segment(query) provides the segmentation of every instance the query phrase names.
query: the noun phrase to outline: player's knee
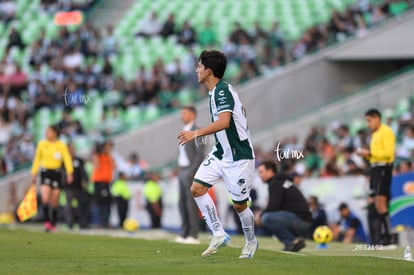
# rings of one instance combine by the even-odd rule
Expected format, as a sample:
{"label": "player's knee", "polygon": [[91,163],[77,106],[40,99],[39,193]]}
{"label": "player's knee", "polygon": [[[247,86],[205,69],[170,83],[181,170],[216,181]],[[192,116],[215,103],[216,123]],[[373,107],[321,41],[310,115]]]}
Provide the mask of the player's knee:
{"label": "player's knee", "polygon": [[387,212],[387,199],[386,197],[378,196],[375,199],[375,206],[378,213],[383,213]]}
{"label": "player's knee", "polygon": [[190,190],[193,197],[198,197],[203,195],[207,193],[208,192],[208,188],[207,187],[195,182],[194,182],[191,187]]}

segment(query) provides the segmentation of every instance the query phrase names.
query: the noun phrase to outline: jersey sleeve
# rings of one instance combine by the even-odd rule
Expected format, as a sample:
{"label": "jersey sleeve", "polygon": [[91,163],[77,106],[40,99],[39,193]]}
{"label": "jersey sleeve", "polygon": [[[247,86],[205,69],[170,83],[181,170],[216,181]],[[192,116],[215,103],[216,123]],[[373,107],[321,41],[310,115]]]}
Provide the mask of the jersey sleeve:
{"label": "jersey sleeve", "polygon": [[219,114],[223,112],[233,112],[234,106],[234,100],[233,96],[229,90],[227,89],[222,89],[218,91],[217,91],[215,95],[215,102],[217,109],[217,113]]}
{"label": "jersey sleeve", "polygon": [[37,146],[32,166],[31,173],[32,175],[36,175],[38,172],[40,164],[42,151],[43,143],[44,142],[40,141]]}

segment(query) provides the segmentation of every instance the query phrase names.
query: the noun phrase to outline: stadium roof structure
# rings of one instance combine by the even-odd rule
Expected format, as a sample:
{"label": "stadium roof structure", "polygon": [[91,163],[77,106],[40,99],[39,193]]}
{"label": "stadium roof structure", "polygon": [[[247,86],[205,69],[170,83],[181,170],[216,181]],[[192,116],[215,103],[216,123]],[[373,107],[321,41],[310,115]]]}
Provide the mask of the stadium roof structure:
{"label": "stadium roof structure", "polygon": [[397,18],[395,22],[383,29],[379,29],[374,35],[370,35],[362,39],[357,39],[359,42],[352,43],[347,47],[342,50],[334,52],[328,59],[334,61],[358,61],[381,60],[391,60],[414,59],[414,38],[412,34],[414,27],[414,12],[409,12],[404,18],[404,20]]}

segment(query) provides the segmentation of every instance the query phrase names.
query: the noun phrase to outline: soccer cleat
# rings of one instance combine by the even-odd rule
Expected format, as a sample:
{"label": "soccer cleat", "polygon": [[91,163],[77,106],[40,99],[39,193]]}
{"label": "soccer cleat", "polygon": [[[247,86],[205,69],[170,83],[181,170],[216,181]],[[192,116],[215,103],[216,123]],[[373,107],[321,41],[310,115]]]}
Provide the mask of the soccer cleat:
{"label": "soccer cleat", "polygon": [[247,244],[243,247],[241,255],[238,257],[241,259],[245,259],[252,258],[254,255],[259,246],[259,244],[257,240],[254,242],[252,242]]}
{"label": "soccer cleat", "polygon": [[174,241],[177,243],[185,243],[185,238],[184,238],[181,236],[177,236]]}
{"label": "soccer cleat", "polygon": [[44,228],[46,232],[50,232],[52,227],[52,224],[48,221],[47,220],[44,224]]}
{"label": "soccer cleat", "polygon": [[186,238],[185,238],[183,243],[186,244],[199,244],[201,243],[199,239],[198,241],[198,239],[191,236],[190,236]]}
{"label": "soccer cleat", "polygon": [[305,241],[303,237],[297,237],[299,238],[295,238],[291,245],[284,250],[288,251],[293,252],[298,252],[306,246]]}
{"label": "soccer cleat", "polygon": [[212,255],[216,253],[218,249],[230,245],[230,243],[231,237],[226,234],[227,235],[216,237],[212,237],[209,247],[200,255],[203,257],[207,257]]}
{"label": "soccer cleat", "polygon": [[50,223],[50,227],[49,232],[56,233],[57,231],[57,229],[55,225],[51,224]]}

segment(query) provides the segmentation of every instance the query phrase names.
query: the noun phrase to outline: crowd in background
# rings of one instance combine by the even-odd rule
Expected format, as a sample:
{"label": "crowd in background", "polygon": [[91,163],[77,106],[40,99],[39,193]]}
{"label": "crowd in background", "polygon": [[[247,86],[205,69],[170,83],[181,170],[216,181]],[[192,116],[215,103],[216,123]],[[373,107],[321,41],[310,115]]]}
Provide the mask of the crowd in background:
{"label": "crowd in background", "polygon": [[[33,117],[34,113],[44,106],[65,113],[62,119],[63,131],[70,139],[85,133],[85,126],[75,120],[68,122],[64,120],[71,120],[63,97],[65,92],[74,95],[101,96],[104,100],[104,121],[118,118],[118,110],[130,106],[158,106],[165,110],[173,109],[178,106],[175,94],[186,86],[196,90],[197,84],[194,72],[197,56],[191,47],[196,44],[206,47],[220,47],[229,58],[229,67],[236,64],[239,69],[231,81],[235,83],[245,82],[261,74],[268,69],[278,68],[291,61],[352,35],[363,36],[368,28],[380,23],[390,16],[397,16],[407,9],[412,1],[394,0],[375,5],[368,1],[360,1],[343,12],[333,11],[331,19],[328,23],[310,27],[299,40],[290,45],[276,20],[270,30],[263,29],[258,21],[249,29],[244,29],[239,22],[234,22],[234,28],[223,45],[218,43],[216,31],[212,27],[210,22],[206,22],[204,28],[198,32],[191,26],[191,20],[184,22],[182,26],[176,26],[173,13],[163,23],[155,12],[142,26],[137,36],[151,37],[157,35],[165,37],[176,35],[178,41],[189,49],[185,60],[176,60],[170,64],[164,64],[162,57],[149,70],[142,66],[133,81],[127,81],[123,78],[116,76],[111,58],[118,53],[117,41],[111,27],[98,29],[87,23],[72,32],[62,26],[56,39],[47,38],[44,30],[32,45],[25,45],[21,36],[21,30],[11,28],[5,54],[0,64],[0,149],[2,156],[0,163],[0,175],[13,171],[23,164],[28,164],[33,156],[33,135],[29,132],[28,118]],[[45,1],[41,2],[44,11],[69,10],[76,8],[88,9],[94,1],[84,1],[81,8],[73,5],[72,1]],[[13,58],[13,48],[29,48],[30,52],[29,64],[33,71],[29,76]],[[0,4],[0,19],[7,24],[13,24],[15,5],[13,1],[3,0]],[[73,100],[68,109],[85,104],[82,100]],[[311,156],[316,149],[311,146],[305,146]],[[111,125],[123,123],[118,119]],[[201,95],[205,95],[206,90],[202,90]],[[315,160],[315,166],[321,165]]]}
{"label": "crowd in background", "polygon": [[[298,160],[293,158],[280,161],[280,169],[290,174],[303,176],[334,177],[349,175],[369,175],[369,165],[368,160],[361,157],[356,153],[359,148],[369,148],[370,132],[364,127],[357,129],[354,134],[350,129],[350,125],[342,124],[336,121],[332,121],[329,125],[323,125],[311,127],[303,143],[295,136],[282,139],[279,146],[284,152],[302,151],[304,158]],[[397,139],[397,143],[394,167],[394,174],[410,172],[414,172],[414,123],[413,119],[414,115],[413,111],[402,114],[402,116],[395,116],[391,114],[385,114],[385,123],[392,128]],[[278,161],[276,153],[273,150],[269,152],[262,152],[260,148],[256,148],[257,164],[264,160],[273,160]],[[411,110],[413,110],[413,103],[411,103]]]}

